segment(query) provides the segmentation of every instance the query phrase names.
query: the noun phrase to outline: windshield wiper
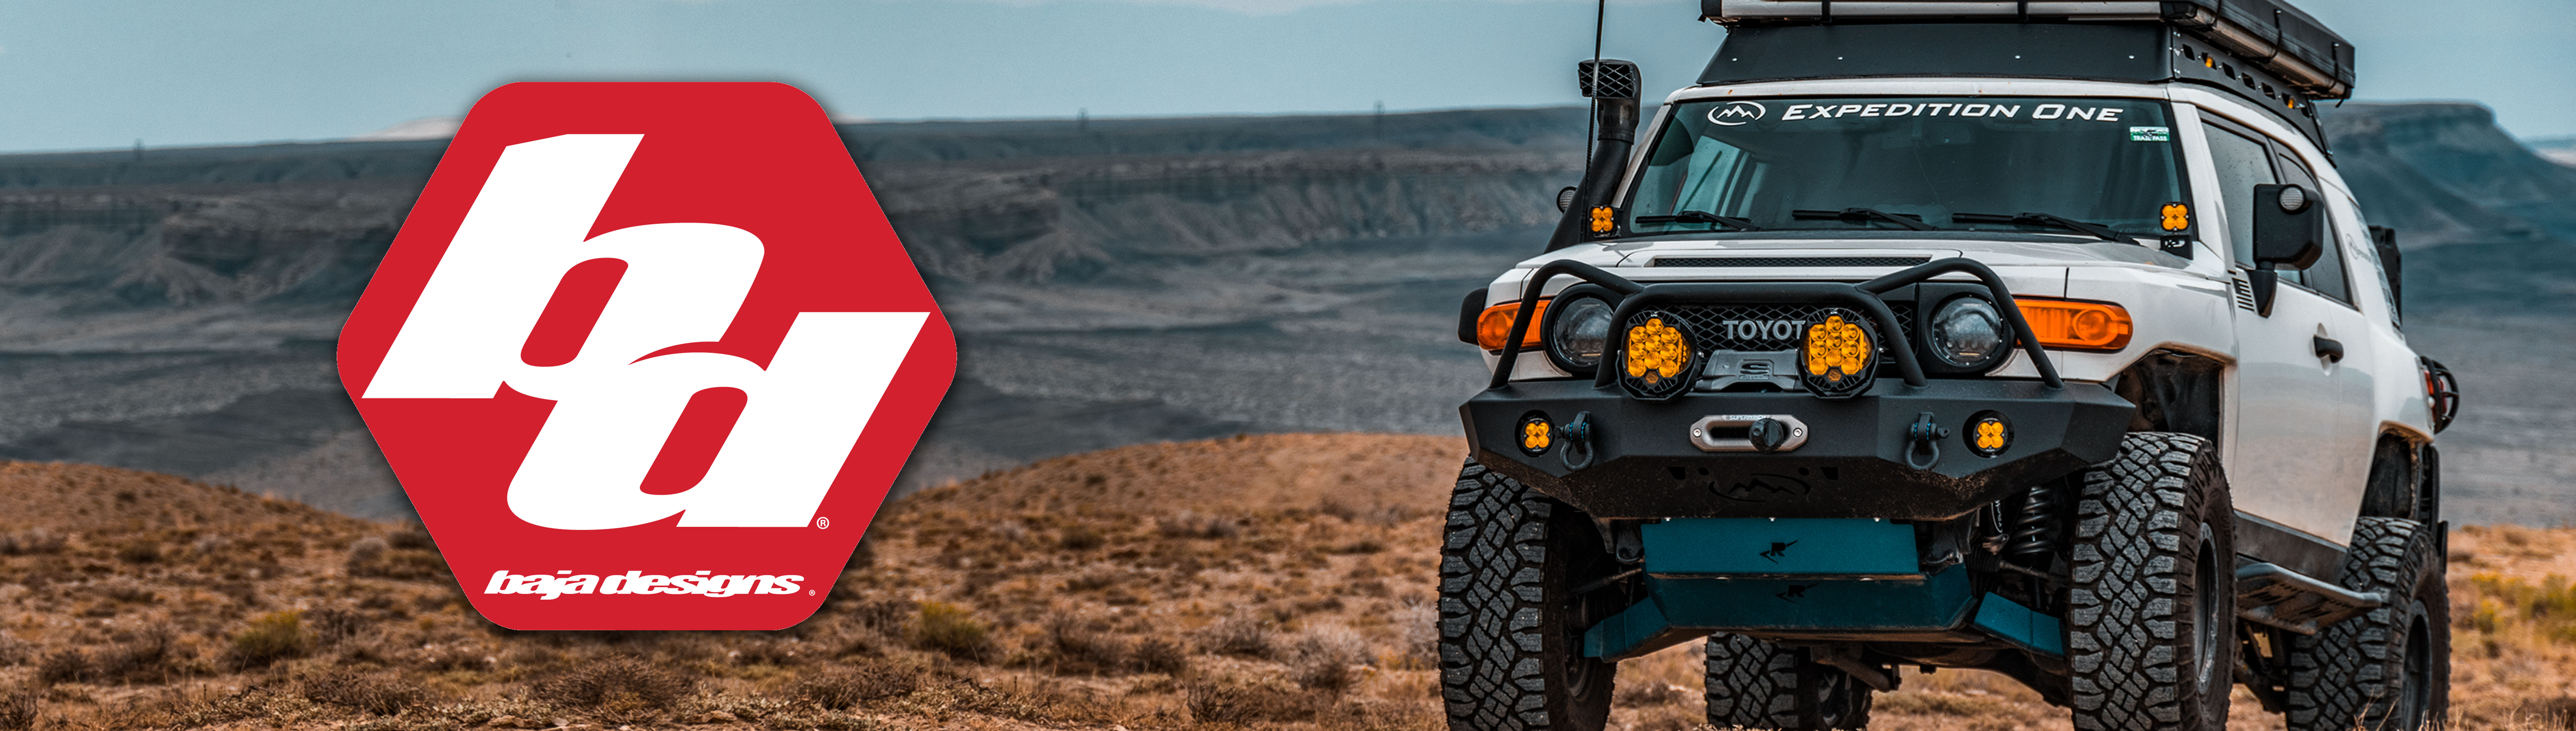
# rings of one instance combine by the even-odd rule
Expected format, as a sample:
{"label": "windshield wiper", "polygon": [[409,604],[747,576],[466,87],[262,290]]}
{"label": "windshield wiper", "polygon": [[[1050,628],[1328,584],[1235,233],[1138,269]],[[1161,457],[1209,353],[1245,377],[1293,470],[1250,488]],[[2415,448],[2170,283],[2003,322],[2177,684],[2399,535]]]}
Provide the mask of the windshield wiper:
{"label": "windshield wiper", "polygon": [[1661,223],[1693,223],[1722,225],[1738,231],[1759,231],[1764,229],[1746,219],[1719,215],[1699,210],[1683,210],[1671,215],[1655,215],[1639,216],[1634,219],[1638,223],[1656,224]]}
{"label": "windshield wiper", "polygon": [[1868,207],[1850,207],[1839,211],[1819,210],[1793,210],[1792,217],[1798,219],[1833,219],[1858,222],[1872,220],[1886,221],[1917,231],[1932,231],[1940,228],[1922,222],[1919,216],[1908,214],[1895,214]]}
{"label": "windshield wiper", "polygon": [[2104,240],[2135,244],[2136,238],[2101,225],[2069,219],[2049,214],[2025,212],[2012,215],[1969,213],[1955,213],[1951,217],[1954,222],[1965,223],[2002,223],[2038,226],[2052,226],[2091,235]]}

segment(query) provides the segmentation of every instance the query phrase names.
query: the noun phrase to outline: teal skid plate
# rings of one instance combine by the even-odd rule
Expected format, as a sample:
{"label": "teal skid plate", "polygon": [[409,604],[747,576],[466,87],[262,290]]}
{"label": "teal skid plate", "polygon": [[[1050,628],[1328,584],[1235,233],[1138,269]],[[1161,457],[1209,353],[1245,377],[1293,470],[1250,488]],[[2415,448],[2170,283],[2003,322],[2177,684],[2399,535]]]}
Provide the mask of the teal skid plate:
{"label": "teal skid plate", "polygon": [[1649,576],[1650,598],[1588,629],[1584,638],[1587,657],[1624,658],[1714,631],[1749,632],[1885,631],[1898,632],[1947,631],[1963,625],[1975,595],[1965,571],[1951,570],[1902,582],[1864,579],[1673,579]]}
{"label": "teal skid plate", "polygon": [[1797,519],[1723,518],[1719,519],[1677,519],[1641,526],[1646,574],[1657,577],[1815,578],[1838,577],[1909,581],[1921,580],[1919,556],[1913,526],[1872,519]]}
{"label": "teal skid plate", "polygon": [[2023,648],[2055,656],[2063,656],[2065,636],[2060,619],[2036,612],[2006,598],[1989,593],[1984,596],[1973,623],[1978,628]]}

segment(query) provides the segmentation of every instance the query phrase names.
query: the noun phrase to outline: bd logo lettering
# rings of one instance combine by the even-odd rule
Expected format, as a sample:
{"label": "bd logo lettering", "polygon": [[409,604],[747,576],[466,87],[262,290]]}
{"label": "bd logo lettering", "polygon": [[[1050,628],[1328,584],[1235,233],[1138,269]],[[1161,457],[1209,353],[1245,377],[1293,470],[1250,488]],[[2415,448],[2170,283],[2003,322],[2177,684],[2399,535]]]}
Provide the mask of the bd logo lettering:
{"label": "bd logo lettering", "polygon": [[948,385],[956,356],[947,325],[820,107],[784,84],[513,84],[490,93],[471,111],[341,335],[341,377],[379,445],[478,612],[513,629],[777,629],[804,619],[840,572]]}

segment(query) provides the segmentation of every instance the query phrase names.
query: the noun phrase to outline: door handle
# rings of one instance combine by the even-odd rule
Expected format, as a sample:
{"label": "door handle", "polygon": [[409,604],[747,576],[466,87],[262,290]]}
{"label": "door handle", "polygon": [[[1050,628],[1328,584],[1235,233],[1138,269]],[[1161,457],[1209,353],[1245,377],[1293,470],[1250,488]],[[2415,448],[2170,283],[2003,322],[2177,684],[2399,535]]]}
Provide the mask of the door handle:
{"label": "door handle", "polygon": [[2312,341],[2313,350],[2317,356],[2338,363],[2346,356],[2344,347],[2339,341],[2321,336],[2313,336]]}

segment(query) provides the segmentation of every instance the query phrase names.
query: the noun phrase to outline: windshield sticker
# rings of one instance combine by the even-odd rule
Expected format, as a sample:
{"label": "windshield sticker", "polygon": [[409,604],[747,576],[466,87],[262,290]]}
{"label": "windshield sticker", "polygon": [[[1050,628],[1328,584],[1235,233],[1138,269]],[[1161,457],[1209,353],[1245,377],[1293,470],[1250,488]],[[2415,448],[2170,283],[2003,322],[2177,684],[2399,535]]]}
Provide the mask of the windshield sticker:
{"label": "windshield sticker", "polygon": [[[2020,118],[2026,109],[2030,120],[2083,120],[2118,123],[2127,109],[2120,107],[2089,107],[2060,104],[2044,104],[2034,107],[2024,104],[1934,102],[1930,103],[1811,104],[1794,104],[1785,109],[1781,121],[1788,121],[1850,117],[1910,117],[1927,116]],[[1757,103],[1739,101],[1712,111],[1709,118],[1716,124],[1733,126],[1760,119],[1763,111]],[[1735,111],[1739,105],[1752,105],[1754,109],[1741,112]]]}
{"label": "windshield sticker", "polygon": [[2168,127],[2133,127],[2129,127],[2129,139],[2134,142],[2165,142],[2170,141],[2170,131]]}
{"label": "windshield sticker", "polygon": [[1723,126],[1738,126],[1763,119],[1767,112],[1767,107],[1757,102],[1745,101],[1737,101],[1711,110],[1708,116],[1710,122]]}

